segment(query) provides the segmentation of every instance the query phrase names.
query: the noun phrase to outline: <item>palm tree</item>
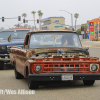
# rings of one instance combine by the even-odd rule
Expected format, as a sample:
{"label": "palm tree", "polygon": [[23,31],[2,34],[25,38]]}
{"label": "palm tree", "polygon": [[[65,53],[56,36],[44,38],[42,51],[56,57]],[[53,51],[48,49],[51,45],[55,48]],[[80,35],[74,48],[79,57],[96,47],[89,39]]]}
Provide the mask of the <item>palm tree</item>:
{"label": "palm tree", "polygon": [[4,30],[4,27],[1,27],[0,30]]}
{"label": "palm tree", "polygon": [[32,31],[37,28],[33,26],[31,27]]}
{"label": "palm tree", "polygon": [[23,25],[27,28],[28,26],[28,24]]}
{"label": "palm tree", "polygon": [[77,14],[76,12],[74,15],[75,19],[76,17],[75,22],[75,32],[76,30],[76,23],[77,19],[79,16],[78,12]]}
{"label": "palm tree", "polygon": [[20,23],[13,25],[17,28],[20,28],[22,23]]}
{"label": "palm tree", "polygon": [[27,27],[31,29],[31,25],[27,25],[29,26]]}
{"label": "palm tree", "polygon": [[[31,13],[33,14],[34,22],[34,28],[35,26],[35,13],[37,12],[33,11]],[[34,29],[36,30],[35,27]]]}
{"label": "palm tree", "polygon": [[27,14],[25,12],[24,14],[23,12],[22,17],[24,17],[24,20],[26,16],[27,18]]}
{"label": "palm tree", "polygon": [[[23,12],[22,17],[24,17],[24,20],[26,16],[27,18],[27,14],[25,12],[24,14]],[[25,26],[25,23],[24,24]]]}
{"label": "palm tree", "polygon": [[43,13],[42,14],[41,10],[38,11],[39,19],[39,29],[41,29],[41,21]]}

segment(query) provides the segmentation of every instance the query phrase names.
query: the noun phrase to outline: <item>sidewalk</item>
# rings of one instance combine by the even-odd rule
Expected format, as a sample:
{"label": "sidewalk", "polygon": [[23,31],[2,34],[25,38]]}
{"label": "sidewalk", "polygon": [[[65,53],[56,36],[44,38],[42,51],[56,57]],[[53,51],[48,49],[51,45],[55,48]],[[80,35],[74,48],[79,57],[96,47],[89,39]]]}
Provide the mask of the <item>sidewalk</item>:
{"label": "sidewalk", "polygon": [[82,45],[82,47],[87,47],[85,46],[91,47],[94,45]]}

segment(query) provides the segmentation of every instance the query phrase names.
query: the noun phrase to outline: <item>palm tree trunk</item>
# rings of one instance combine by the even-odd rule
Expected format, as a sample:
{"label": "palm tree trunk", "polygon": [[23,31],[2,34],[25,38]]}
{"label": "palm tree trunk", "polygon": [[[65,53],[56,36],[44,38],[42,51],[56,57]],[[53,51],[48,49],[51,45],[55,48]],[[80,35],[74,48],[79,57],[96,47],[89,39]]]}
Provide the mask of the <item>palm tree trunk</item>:
{"label": "palm tree trunk", "polygon": [[42,16],[40,16],[40,31],[41,29],[41,20]]}
{"label": "palm tree trunk", "polygon": [[40,15],[39,17],[39,31],[40,29]]}
{"label": "palm tree trunk", "polygon": [[42,15],[41,17],[41,22],[42,20]]}
{"label": "palm tree trunk", "polygon": [[34,30],[36,30],[35,25],[35,14],[33,15],[34,19]]}
{"label": "palm tree trunk", "polygon": [[77,18],[75,21],[75,32],[76,30],[76,24]]}

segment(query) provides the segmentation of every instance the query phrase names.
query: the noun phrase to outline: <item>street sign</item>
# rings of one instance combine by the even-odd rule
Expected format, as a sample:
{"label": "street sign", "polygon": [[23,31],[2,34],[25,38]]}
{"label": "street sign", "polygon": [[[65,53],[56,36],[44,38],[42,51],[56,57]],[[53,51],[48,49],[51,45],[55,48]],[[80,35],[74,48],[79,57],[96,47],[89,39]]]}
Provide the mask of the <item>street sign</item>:
{"label": "street sign", "polygon": [[25,23],[28,23],[28,20],[25,20]]}
{"label": "street sign", "polygon": [[2,17],[2,22],[4,22],[4,17]]}
{"label": "street sign", "polygon": [[81,34],[84,34],[84,31],[81,31]]}
{"label": "street sign", "polygon": [[91,21],[90,25],[92,26],[93,24]]}
{"label": "street sign", "polygon": [[21,16],[18,16],[18,21],[21,21]]}

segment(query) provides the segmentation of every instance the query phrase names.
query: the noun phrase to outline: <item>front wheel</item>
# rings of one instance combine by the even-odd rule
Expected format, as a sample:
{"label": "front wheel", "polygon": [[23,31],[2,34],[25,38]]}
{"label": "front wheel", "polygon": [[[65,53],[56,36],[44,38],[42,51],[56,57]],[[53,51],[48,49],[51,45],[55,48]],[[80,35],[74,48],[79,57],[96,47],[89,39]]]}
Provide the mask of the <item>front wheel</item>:
{"label": "front wheel", "polygon": [[14,71],[15,69],[15,78],[18,79],[23,79],[25,77],[17,71],[15,67]]}
{"label": "front wheel", "polygon": [[3,70],[4,68],[4,62],[2,61],[0,61],[0,70]]}
{"label": "front wheel", "polygon": [[95,80],[83,80],[84,85],[93,85],[95,82]]}

